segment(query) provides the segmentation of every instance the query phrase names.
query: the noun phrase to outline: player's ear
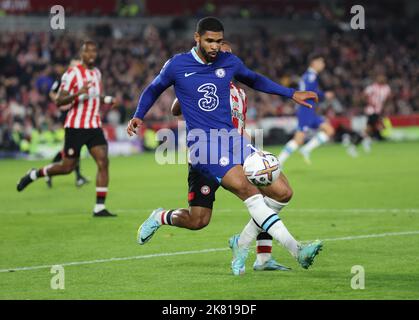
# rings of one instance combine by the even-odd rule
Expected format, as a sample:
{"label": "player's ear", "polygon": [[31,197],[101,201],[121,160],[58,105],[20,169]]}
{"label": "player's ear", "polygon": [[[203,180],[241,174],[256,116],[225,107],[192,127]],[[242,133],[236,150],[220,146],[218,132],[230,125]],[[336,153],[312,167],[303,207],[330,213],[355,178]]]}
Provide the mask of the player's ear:
{"label": "player's ear", "polygon": [[200,39],[200,34],[197,32],[195,32],[194,35],[194,39],[197,44],[199,43]]}

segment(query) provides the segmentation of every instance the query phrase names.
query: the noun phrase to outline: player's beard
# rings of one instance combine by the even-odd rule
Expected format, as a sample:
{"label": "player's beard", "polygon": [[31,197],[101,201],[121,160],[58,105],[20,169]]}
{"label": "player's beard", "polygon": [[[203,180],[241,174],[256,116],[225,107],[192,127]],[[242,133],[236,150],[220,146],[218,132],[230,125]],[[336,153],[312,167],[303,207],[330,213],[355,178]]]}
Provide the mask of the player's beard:
{"label": "player's beard", "polygon": [[88,61],[86,64],[90,70],[92,68],[95,66],[95,60],[92,62]]}
{"label": "player's beard", "polygon": [[217,57],[218,51],[217,53],[214,57],[210,56],[204,48],[200,45],[199,44],[199,49],[201,53],[204,57],[207,62],[211,62],[215,61],[215,60]]}

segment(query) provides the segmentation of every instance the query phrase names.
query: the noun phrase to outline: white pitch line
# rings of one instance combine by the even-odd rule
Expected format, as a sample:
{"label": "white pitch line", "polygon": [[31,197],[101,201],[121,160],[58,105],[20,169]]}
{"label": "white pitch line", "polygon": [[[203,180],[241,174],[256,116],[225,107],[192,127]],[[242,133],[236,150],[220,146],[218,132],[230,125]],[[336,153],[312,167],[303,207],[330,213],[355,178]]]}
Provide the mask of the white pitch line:
{"label": "white pitch line", "polygon": [[[355,213],[419,213],[419,208],[285,208],[286,212],[332,212]],[[33,214],[44,213],[81,213],[81,211],[76,209],[70,210],[59,210],[51,208],[46,209],[18,210],[15,211],[11,210],[6,212],[0,210],[0,214],[4,213],[11,214],[24,214],[29,213]],[[156,208],[150,209],[125,209],[121,208],[119,209],[114,209],[115,212],[120,213],[148,213],[154,210]],[[221,208],[217,209],[214,209],[214,212],[247,212],[248,210],[244,208],[233,209],[227,208]]]}
{"label": "white pitch line", "polygon": [[[58,263],[54,265],[69,266],[102,263],[117,261],[124,261],[144,259],[159,257],[172,256],[192,254],[199,254],[203,253],[225,251],[229,250],[229,248],[211,248],[213,249],[208,249],[189,251],[184,251],[167,253],[163,253],[144,255],[127,257],[115,258],[102,259],[87,261],[83,261],[63,263]],[[415,235],[419,235],[419,230],[414,231],[399,232],[387,233],[375,234],[363,235],[321,239],[324,241],[335,241],[354,240],[359,239],[374,238],[394,236]],[[53,265],[40,265],[40,266],[21,267],[2,269],[0,269],[0,273],[12,272],[19,271],[24,271],[42,269],[47,269],[52,267]],[[314,241],[312,240],[306,240],[309,241]]]}

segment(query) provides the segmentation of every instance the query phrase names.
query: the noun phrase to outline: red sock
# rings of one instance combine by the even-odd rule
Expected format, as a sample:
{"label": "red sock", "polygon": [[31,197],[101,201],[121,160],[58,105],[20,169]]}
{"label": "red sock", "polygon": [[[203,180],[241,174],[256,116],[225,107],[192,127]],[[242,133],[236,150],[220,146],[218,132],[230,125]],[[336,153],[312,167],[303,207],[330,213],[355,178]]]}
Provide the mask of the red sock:
{"label": "red sock", "polygon": [[169,211],[164,211],[161,215],[161,223],[162,225],[169,224],[167,225],[172,225],[172,214],[174,210],[167,210]]}
{"label": "red sock", "polygon": [[108,188],[106,187],[96,187],[96,204],[104,204],[106,199]]}
{"label": "red sock", "polygon": [[40,178],[38,177],[43,177],[48,175],[47,172],[48,166],[46,166],[38,170],[37,171],[37,177]]}

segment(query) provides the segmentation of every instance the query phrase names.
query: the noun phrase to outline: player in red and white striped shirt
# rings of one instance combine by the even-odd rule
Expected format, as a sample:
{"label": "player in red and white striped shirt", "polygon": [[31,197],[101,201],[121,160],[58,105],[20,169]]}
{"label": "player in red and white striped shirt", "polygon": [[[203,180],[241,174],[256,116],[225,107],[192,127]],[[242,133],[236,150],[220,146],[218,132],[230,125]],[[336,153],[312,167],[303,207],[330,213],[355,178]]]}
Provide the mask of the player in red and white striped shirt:
{"label": "player in red and white striped shirt", "polygon": [[246,94],[243,89],[237,86],[232,82],[230,84],[230,104],[232,116],[232,120],[233,124],[238,130],[240,134],[243,134],[245,128],[245,124],[247,111],[247,98]]}
{"label": "player in red and white striped shirt", "polygon": [[367,115],[376,114],[381,115],[384,105],[384,104],[391,94],[390,86],[386,83],[386,79],[384,75],[378,75],[375,82],[365,88],[364,93],[367,100],[367,106],[365,110]]}
{"label": "player in red and white striped shirt", "polygon": [[365,110],[365,114],[368,116],[367,125],[365,136],[363,140],[363,145],[366,152],[370,151],[371,138],[375,137],[379,139],[382,139],[380,132],[382,127],[381,117],[384,105],[387,100],[391,95],[391,91],[390,87],[386,82],[386,77],[382,74],[378,74],[375,82],[365,88],[364,92],[364,96],[367,103]]}
{"label": "player in red and white striped shirt", "polygon": [[93,210],[94,217],[107,217],[114,216],[105,207],[105,201],[108,189],[109,176],[108,171],[108,146],[101,125],[99,110],[101,103],[113,104],[115,99],[110,96],[103,97],[101,73],[95,66],[97,55],[97,44],[92,41],[85,41],[81,49],[81,59],[82,63],[68,69],[62,77],[61,84],[56,103],[62,110],[69,109],[64,125],[65,131],[64,159],[59,163],[50,164],[38,170],[32,168],[18,183],[17,190],[21,191],[32,182],[41,177],[67,174],[73,171],[79,157],[82,146],[86,145],[97,165],[96,194],[96,204]]}

